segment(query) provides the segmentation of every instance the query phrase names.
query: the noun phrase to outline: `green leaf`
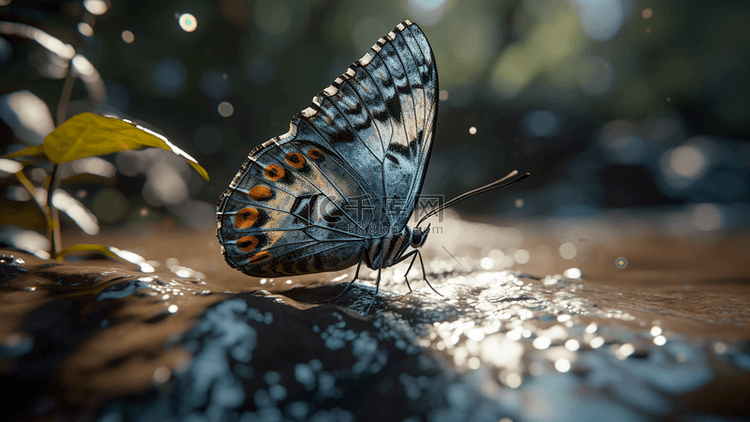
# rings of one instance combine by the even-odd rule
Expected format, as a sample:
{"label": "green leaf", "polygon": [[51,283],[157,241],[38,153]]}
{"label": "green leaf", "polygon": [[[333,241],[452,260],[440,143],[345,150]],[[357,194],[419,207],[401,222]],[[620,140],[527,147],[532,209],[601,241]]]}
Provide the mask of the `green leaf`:
{"label": "green leaf", "polygon": [[46,136],[42,145],[24,149],[4,156],[6,158],[12,158],[27,156],[45,157],[54,163],[70,162],[84,157],[99,156],[125,150],[136,150],[148,147],[155,147],[167,150],[186,159],[203,178],[209,179],[207,172],[195,159],[172,143],[164,136],[130,121],[111,117],[105,117],[86,112],[72,117]]}

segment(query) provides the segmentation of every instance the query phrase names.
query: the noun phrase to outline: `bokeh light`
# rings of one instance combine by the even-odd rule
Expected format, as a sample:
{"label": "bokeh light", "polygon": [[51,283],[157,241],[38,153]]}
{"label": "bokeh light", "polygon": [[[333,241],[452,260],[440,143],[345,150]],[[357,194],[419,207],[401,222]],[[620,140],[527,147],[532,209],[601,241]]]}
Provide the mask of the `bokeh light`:
{"label": "bokeh light", "polygon": [[559,248],[559,253],[562,258],[567,260],[572,259],[577,255],[577,249],[575,245],[570,242],[566,242],[561,244]]}
{"label": "bokeh light", "polygon": [[92,206],[93,211],[99,220],[108,223],[114,223],[123,220],[129,211],[129,202],[122,192],[117,189],[111,188],[106,188],[97,192],[93,199]]}
{"label": "bokeh light", "polygon": [[164,58],[157,63],[153,71],[152,78],[152,88],[158,93],[167,96],[175,96],[183,90],[187,79],[187,71],[184,65],[179,61],[173,58]]}
{"label": "bokeh light", "polygon": [[624,0],[572,0],[571,3],[575,9],[579,19],[581,27],[586,34],[593,39],[600,41],[604,41],[610,39],[618,32],[625,21],[626,17]]}
{"label": "bokeh light", "polygon": [[562,373],[567,372],[571,369],[571,365],[570,361],[564,358],[563,358],[556,360],[554,365],[557,371],[562,372]]}
{"label": "bokeh light", "polygon": [[197,28],[197,20],[195,16],[189,13],[183,13],[178,17],[179,26],[186,32],[194,32]]}
{"label": "bokeh light", "polygon": [[129,30],[123,30],[121,34],[121,37],[124,42],[129,44],[133,43],[135,38],[133,33]]}
{"label": "bokeh light", "polygon": [[622,269],[626,268],[628,264],[628,260],[627,259],[623,257],[620,257],[615,260],[615,264],[617,268]]}
{"label": "bokeh light", "polygon": [[84,22],[80,22],[77,26],[78,31],[84,36],[87,37],[92,37],[94,34],[93,28],[88,23]]}
{"label": "bokeh light", "polygon": [[472,136],[473,135],[477,133],[477,131],[476,127],[473,126],[469,128],[469,132]]}
{"label": "bokeh light", "polygon": [[570,339],[566,341],[564,345],[567,350],[571,351],[575,351],[579,350],[580,346],[580,342],[575,339]]}
{"label": "bokeh light", "polygon": [[218,106],[218,110],[219,114],[223,117],[229,117],[234,113],[234,109],[233,105],[229,102],[227,101],[223,101],[225,102],[221,102]]}
{"label": "bokeh light", "polygon": [[269,84],[273,81],[275,73],[275,68],[273,62],[268,57],[261,55],[255,56],[249,59],[245,68],[245,73],[248,79],[256,85],[261,86],[265,86]]}
{"label": "bokeh light", "polygon": [[706,203],[702,204],[698,204],[693,207],[692,214],[692,221],[694,226],[701,231],[716,231],[722,227],[723,219],[722,213],[719,207],[718,208],[715,204]]}
{"label": "bokeh light", "polygon": [[18,140],[22,141],[28,145],[38,145],[42,143],[45,136],[51,132],[55,126],[48,106],[44,101],[29,91],[25,90],[20,90],[0,97],[0,117],[11,129]]}
{"label": "bokeh light", "polygon": [[516,389],[520,387],[522,383],[523,379],[520,374],[519,374],[515,372],[511,372],[505,377],[504,381],[507,386],[513,389]]}
{"label": "bokeh light", "polygon": [[576,76],[579,84],[584,92],[593,95],[600,95],[609,91],[614,81],[614,72],[611,63],[605,58],[598,56],[592,56],[586,58],[580,62]]}
{"label": "bokeh light", "polygon": [[216,70],[207,70],[202,74],[200,81],[200,86],[202,93],[211,98],[217,99],[225,96],[231,88],[231,81],[227,74]]}
{"label": "bokeh light", "polygon": [[573,267],[566,270],[563,273],[564,276],[569,279],[580,279],[582,276],[582,271],[578,268]]}
{"label": "bokeh light", "polygon": [[407,10],[413,19],[423,25],[428,26],[434,25],[439,22],[445,12],[448,1],[446,0],[407,0]]}
{"label": "bokeh light", "polygon": [[707,166],[707,160],[705,154],[700,149],[693,145],[683,145],[667,152],[666,157],[664,170],[675,177],[681,177],[687,179],[696,179],[702,177],[705,173]]}
{"label": "bokeh light", "polygon": [[108,0],[84,0],[83,3],[84,8],[91,14],[99,16],[104,14],[109,10],[110,4]]}
{"label": "bokeh light", "polygon": [[268,35],[277,36],[281,35],[288,31],[291,25],[291,12],[288,4],[283,0],[272,1],[270,0],[258,0],[254,6],[254,18],[258,27]]}
{"label": "bokeh light", "polygon": [[555,135],[559,130],[559,120],[557,116],[554,112],[547,110],[538,110],[530,113],[525,116],[523,121],[525,131],[530,135],[536,137],[549,137]]}
{"label": "bokeh light", "polygon": [[523,249],[518,249],[513,255],[513,259],[519,264],[525,264],[529,262],[530,258],[530,254],[527,250]]}

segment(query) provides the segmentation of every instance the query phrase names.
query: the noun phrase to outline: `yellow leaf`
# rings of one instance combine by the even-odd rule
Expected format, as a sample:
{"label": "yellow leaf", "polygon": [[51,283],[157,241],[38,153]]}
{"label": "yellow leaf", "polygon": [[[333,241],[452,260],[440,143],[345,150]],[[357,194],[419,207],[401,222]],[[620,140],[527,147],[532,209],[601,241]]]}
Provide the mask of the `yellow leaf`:
{"label": "yellow leaf", "polygon": [[21,150],[11,153],[2,156],[2,158],[14,158],[30,156],[39,157],[45,157],[44,148],[43,144],[42,145],[34,146],[25,148]]}
{"label": "yellow leaf", "polygon": [[59,256],[65,255],[71,252],[97,252],[105,255],[111,258],[118,258],[127,262],[137,265],[143,273],[151,273],[155,271],[151,265],[147,263],[145,259],[139,255],[129,251],[119,249],[113,246],[107,246],[96,244],[77,244],[64,249],[60,252]]}
{"label": "yellow leaf", "polygon": [[209,179],[207,172],[195,159],[172,143],[164,136],[130,121],[111,117],[105,117],[86,112],[72,117],[46,136],[44,143],[40,146],[27,148],[5,156],[9,158],[24,156],[44,156],[54,163],[70,162],[84,157],[99,156],[125,150],[136,150],[148,147],[156,147],[171,151],[187,160],[203,178]]}

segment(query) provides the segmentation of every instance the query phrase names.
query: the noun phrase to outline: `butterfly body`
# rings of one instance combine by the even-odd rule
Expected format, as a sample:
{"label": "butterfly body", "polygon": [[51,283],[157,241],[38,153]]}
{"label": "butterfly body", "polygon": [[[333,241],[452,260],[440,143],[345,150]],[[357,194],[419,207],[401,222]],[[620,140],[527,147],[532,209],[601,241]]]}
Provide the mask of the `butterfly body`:
{"label": "butterfly body", "polygon": [[407,226],[420,191],[429,159],[436,122],[438,82],[434,56],[425,36],[416,24],[405,21],[372,46],[371,50],[313,99],[312,104],[293,117],[288,133],[273,138],[254,149],[219,200],[217,233],[226,262],[250,276],[265,277],[289,276],[344,269],[363,262],[372,269],[386,268],[414,255],[426,238],[426,231]]}

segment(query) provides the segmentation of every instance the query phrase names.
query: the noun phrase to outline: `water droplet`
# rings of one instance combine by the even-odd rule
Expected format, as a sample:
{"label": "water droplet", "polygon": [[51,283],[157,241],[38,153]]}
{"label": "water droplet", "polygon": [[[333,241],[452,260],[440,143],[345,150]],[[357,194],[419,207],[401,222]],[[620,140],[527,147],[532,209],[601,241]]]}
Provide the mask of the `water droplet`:
{"label": "water droplet", "polygon": [[569,279],[580,279],[582,275],[582,273],[580,269],[574,267],[566,270],[563,273],[564,276]]}

